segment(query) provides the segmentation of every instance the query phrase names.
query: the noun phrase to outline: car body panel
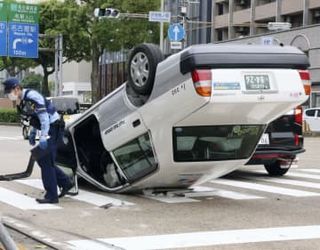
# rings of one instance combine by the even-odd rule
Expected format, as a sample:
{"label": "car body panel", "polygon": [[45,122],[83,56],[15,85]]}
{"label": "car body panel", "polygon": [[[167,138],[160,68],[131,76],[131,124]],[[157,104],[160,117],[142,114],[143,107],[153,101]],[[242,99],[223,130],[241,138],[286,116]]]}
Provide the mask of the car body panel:
{"label": "car body panel", "polygon": [[[130,101],[128,84],[124,84],[86,111],[81,117],[69,124],[67,129],[72,140],[67,147],[73,147],[77,161],[77,172],[101,189],[112,192],[127,192],[149,188],[183,188],[202,183],[210,179],[219,177],[232,171],[246,163],[252,155],[265,128],[268,123],[307,99],[296,67],[308,67],[304,55],[296,49],[275,47],[271,50],[265,46],[245,46],[225,47],[210,45],[199,45],[175,54],[158,64],[152,93],[142,106],[136,106]],[[191,136],[212,146],[216,144],[220,147],[221,154],[231,155],[230,158],[215,159],[213,148],[208,148],[211,152],[210,157],[201,159],[195,158],[191,161],[178,162],[174,160],[178,149],[174,141],[185,139],[177,134],[177,131],[187,131],[194,128],[195,133],[207,129],[212,132],[222,130],[224,126],[230,130],[225,135]],[[212,95],[207,97],[200,96],[195,90],[191,71],[198,68],[207,68],[211,74]],[[112,163],[118,172],[119,182],[118,187],[111,187],[103,183],[104,170],[101,170],[101,160],[94,158],[108,153],[107,167]],[[246,75],[268,76],[268,89],[248,89],[244,79]],[[234,65],[233,56],[244,53],[250,58]],[[266,55],[268,59],[267,68],[261,68]],[[250,150],[244,154],[236,154],[249,146]],[[224,67],[218,66],[219,60],[224,60]],[[251,61],[252,57],[257,63],[255,68]],[[227,60],[223,59],[223,54],[227,54]]]}

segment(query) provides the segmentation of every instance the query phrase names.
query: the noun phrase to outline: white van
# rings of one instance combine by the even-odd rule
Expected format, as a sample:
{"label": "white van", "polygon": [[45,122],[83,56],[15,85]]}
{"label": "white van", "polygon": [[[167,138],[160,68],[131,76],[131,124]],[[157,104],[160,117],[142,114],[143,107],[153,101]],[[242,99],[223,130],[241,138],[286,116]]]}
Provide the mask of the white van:
{"label": "white van", "polygon": [[85,103],[91,103],[91,83],[89,82],[64,82],[63,85],[62,92],[62,96],[69,97],[77,97],[79,102],[82,104]]}
{"label": "white van", "polygon": [[65,146],[59,149],[57,161],[60,166],[71,167],[76,173],[101,189],[110,192],[125,192],[151,188],[185,188],[226,174],[244,165],[252,155],[268,123],[307,100],[299,70],[305,70],[309,65],[307,57],[299,50],[293,47],[242,45],[215,45],[209,44],[192,46],[163,60],[163,56],[155,45],[143,44],[134,49],[129,57],[128,66],[129,80],[113,92],[94,105],[80,117],[68,126],[69,135],[65,139]]}

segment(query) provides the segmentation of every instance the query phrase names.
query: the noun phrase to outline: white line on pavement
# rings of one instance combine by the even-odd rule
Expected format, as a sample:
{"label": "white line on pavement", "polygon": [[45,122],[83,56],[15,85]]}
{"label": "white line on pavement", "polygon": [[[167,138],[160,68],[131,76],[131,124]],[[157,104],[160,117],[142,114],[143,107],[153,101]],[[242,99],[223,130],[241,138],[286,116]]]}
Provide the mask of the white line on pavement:
{"label": "white line on pavement", "polygon": [[212,183],[226,185],[236,187],[248,189],[261,191],[263,192],[274,193],[278,194],[291,196],[298,197],[319,196],[320,196],[320,193],[311,192],[298,190],[296,189],[292,189],[277,187],[266,185],[254,183],[250,183],[246,181],[240,181],[224,179],[218,179],[210,182]]}
{"label": "white line on pavement", "polygon": [[22,136],[10,137],[8,137],[0,136],[0,140],[13,140],[17,141],[18,140],[22,140],[23,139]]}
{"label": "white line on pavement", "polygon": [[320,169],[297,169],[300,173],[300,171],[304,172],[313,173],[320,174]]}
{"label": "white line on pavement", "polygon": [[195,187],[194,188],[194,192],[188,193],[186,193],[186,196],[189,197],[193,198],[198,197],[206,197],[217,196],[230,199],[239,200],[261,199],[266,198],[264,197],[252,195],[244,194],[238,192],[230,191],[222,189],[207,187],[201,186],[197,186]]}
{"label": "white line on pavement", "polygon": [[111,238],[92,240],[79,240],[69,241],[68,243],[73,245],[78,250],[89,250],[93,249],[97,250],[112,249],[106,247],[111,245],[110,244],[127,250],[162,249],[166,249],[209,246],[235,244],[252,243],[278,241],[300,240],[315,239],[320,239],[320,225],[315,225],[313,226],[281,227],[269,228],[261,228],[249,229],[235,230],[217,231],[199,232],[175,234],[159,235],[147,236],[127,237]]}
{"label": "white line on pavement", "polygon": [[274,178],[270,177],[254,178],[249,177],[249,179],[253,179],[256,180],[269,182],[281,184],[293,185],[303,187],[318,189],[320,189],[320,183],[316,183],[312,182],[303,181],[288,179],[283,178],[285,177],[279,178]]}
{"label": "white line on pavement", "polygon": [[37,210],[58,209],[62,208],[61,207],[51,204],[41,204],[37,203],[35,199],[15,192],[4,188],[0,187],[0,202],[2,202],[23,210],[32,210],[30,209]]}
{"label": "white line on pavement", "polygon": [[[114,206],[121,206],[125,205],[127,206],[136,204],[128,202],[120,199],[117,199],[103,195],[97,194],[83,190],[79,190],[79,194],[75,196],[69,196],[70,198],[81,201],[98,206],[103,206],[107,204],[111,204]],[[33,187],[39,189],[43,189],[42,183],[40,179],[29,179],[25,180],[17,180],[16,182]]]}

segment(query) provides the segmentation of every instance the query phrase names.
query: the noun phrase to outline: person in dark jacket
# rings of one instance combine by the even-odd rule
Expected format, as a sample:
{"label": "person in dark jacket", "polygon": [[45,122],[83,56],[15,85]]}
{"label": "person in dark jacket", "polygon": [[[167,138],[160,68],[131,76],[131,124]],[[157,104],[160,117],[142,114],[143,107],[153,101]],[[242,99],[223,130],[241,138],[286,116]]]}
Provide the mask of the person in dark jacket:
{"label": "person in dark jacket", "polygon": [[[23,89],[18,79],[16,78],[9,78],[3,82],[5,93],[11,101],[18,101],[22,104],[25,103],[29,103],[29,109],[28,114],[32,122],[31,123],[33,127],[29,136],[29,142],[33,147],[36,143],[36,139],[37,130],[41,131],[40,132],[39,144],[37,149],[41,153],[37,160],[38,165],[40,166],[43,185],[46,192],[43,198],[37,198],[36,201],[41,204],[50,203],[59,203],[59,197],[63,197],[73,186],[73,184],[68,176],[59,168],[55,164],[56,153],[58,144],[62,139],[64,124],[54,106],[48,101],[37,91],[30,89]],[[58,196],[57,186],[60,187],[61,191],[60,195]]]}

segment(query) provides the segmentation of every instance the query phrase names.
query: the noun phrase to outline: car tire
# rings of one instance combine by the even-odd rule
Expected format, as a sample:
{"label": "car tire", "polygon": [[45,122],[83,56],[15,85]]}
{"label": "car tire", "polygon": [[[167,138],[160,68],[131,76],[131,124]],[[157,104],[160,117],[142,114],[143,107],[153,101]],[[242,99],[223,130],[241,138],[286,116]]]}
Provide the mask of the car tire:
{"label": "car tire", "polygon": [[22,129],[22,134],[24,139],[27,140],[29,139],[29,128],[27,126],[23,126]]}
{"label": "car tire", "polygon": [[276,162],[264,165],[266,170],[270,176],[282,176],[286,174],[290,168],[290,166],[287,168],[281,168],[281,163],[280,161],[276,161]]}
{"label": "car tire", "polygon": [[164,57],[157,45],[151,44],[143,43],[145,44],[141,44],[134,48],[129,57],[128,64],[128,83],[137,94],[144,95],[150,95],[153,88],[156,70],[158,63],[162,61]]}

